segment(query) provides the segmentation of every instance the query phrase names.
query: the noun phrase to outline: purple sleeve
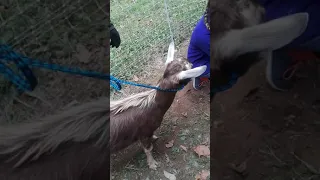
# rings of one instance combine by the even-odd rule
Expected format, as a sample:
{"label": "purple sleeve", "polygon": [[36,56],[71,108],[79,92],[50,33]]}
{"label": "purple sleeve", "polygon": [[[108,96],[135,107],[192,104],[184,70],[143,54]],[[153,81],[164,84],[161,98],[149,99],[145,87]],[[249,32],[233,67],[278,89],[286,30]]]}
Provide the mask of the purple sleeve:
{"label": "purple sleeve", "polygon": [[199,38],[197,39],[197,43],[196,43],[199,49],[200,49],[208,56],[210,56],[210,34],[209,34],[202,35],[205,37]]}
{"label": "purple sleeve", "polygon": [[[206,65],[210,67],[210,32],[206,27],[203,21],[205,19],[202,17],[195,27],[193,32],[191,36],[190,43],[188,49],[188,54],[187,56],[189,61],[193,64],[193,68],[198,67],[204,65]],[[209,72],[209,68],[207,68],[206,72],[203,74],[208,74]]]}

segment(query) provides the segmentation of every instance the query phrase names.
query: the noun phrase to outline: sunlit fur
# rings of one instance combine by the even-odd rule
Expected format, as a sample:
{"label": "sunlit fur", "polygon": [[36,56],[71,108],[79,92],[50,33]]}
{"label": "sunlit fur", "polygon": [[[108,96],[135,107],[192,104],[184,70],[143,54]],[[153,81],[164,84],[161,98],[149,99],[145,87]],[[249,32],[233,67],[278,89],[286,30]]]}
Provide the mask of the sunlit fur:
{"label": "sunlit fur", "polygon": [[119,100],[110,102],[110,110],[116,114],[120,113],[132,107],[138,107],[142,109],[149,107],[154,101],[156,93],[156,90],[150,90],[144,92],[129,96],[129,97]]}

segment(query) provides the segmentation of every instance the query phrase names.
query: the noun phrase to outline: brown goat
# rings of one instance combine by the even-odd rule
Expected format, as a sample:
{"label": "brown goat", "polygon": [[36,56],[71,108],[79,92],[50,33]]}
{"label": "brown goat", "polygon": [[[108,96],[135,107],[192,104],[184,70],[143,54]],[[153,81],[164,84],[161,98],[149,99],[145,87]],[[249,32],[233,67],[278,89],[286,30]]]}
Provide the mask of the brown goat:
{"label": "brown goat", "polygon": [[[147,154],[148,162],[151,168],[156,168],[156,163],[151,154],[152,146],[150,140],[154,132],[160,125],[164,115],[172,103],[176,93],[151,90],[117,101],[111,102],[111,111],[108,105],[110,102],[108,98],[104,98],[76,107],[71,108],[59,114],[42,119],[42,121],[0,127],[0,180],[68,180],[72,179],[77,180],[104,180],[110,178],[110,153],[124,148],[137,140],[141,141]],[[173,60],[174,50],[173,44],[171,44],[164,74],[158,85],[160,88],[167,89],[178,88],[187,83],[187,79],[198,76],[204,72],[206,68],[205,66],[192,69],[189,62],[182,60]]]}
{"label": "brown goat", "polygon": [[[111,118],[110,141],[111,153],[126,147],[139,140],[140,141],[147,156],[147,161],[150,168],[155,169],[157,168],[157,163],[154,159],[151,153],[153,146],[152,147],[153,132],[160,126],[166,112],[170,107],[177,92],[167,92],[152,90],[145,92],[117,101],[111,102],[110,120]],[[174,46],[172,42],[169,48],[167,61],[166,62],[166,68],[162,77],[158,83],[158,87],[165,89],[174,89],[179,88],[186,84],[190,78],[196,77],[202,74],[206,70],[206,66],[202,66],[197,68],[191,69],[191,64],[185,60],[180,59],[178,60],[173,60],[174,52]]]}

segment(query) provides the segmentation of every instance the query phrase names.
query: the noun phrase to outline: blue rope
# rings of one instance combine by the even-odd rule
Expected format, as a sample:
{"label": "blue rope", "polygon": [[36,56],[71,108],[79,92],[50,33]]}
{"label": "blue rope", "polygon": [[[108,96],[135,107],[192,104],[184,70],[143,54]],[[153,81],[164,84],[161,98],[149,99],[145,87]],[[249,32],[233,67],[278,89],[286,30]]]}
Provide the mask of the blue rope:
{"label": "blue rope", "polygon": [[[115,82],[120,84],[124,84],[140,87],[148,88],[157,90],[161,91],[170,92],[176,92],[183,89],[184,87],[183,85],[182,87],[175,89],[163,89],[159,87],[153,86],[142,84],[126,81],[118,79],[112,76],[110,76],[111,80]],[[116,87],[115,89],[117,90]]]}
{"label": "blue rope", "polygon": [[[32,72],[29,68],[29,66],[34,67],[42,68],[72,74],[95,78],[105,80],[109,80],[111,87],[118,91],[122,90],[121,84],[124,84],[141,87],[162,91],[169,92],[175,92],[183,89],[183,87],[176,89],[163,89],[159,87],[142,84],[130,82],[129,81],[121,80],[111,75],[90,71],[85,71],[77,68],[73,68],[52,64],[47,63],[39,61],[40,60],[31,59],[15,52],[7,45],[0,44],[0,73],[4,74],[5,78],[9,80],[16,85],[19,90],[24,91],[32,91],[38,83]],[[22,72],[26,78],[26,79],[16,74],[7,66],[1,62],[1,60],[6,63],[14,62]]]}

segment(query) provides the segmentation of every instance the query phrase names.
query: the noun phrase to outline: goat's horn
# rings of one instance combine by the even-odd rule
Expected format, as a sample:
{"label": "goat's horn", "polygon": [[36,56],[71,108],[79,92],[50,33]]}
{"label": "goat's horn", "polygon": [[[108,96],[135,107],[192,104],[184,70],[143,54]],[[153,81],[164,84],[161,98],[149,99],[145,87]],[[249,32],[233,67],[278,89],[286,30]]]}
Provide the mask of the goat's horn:
{"label": "goat's horn", "polygon": [[172,41],[169,46],[168,50],[167,59],[165,63],[166,65],[172,61],[173,61],[174,57],[174,53],[175,49],[174,45],[174,41]]}
{"label": "goat's horn", "polygon": [[273,50],[278,49],[288,44],[303,33],[307,26],[309,18],[308,13],[298,13],[291,15],[277,19],[261,24],[239,30],[232,30],[228,33],[216,43],[215,52],[219,55],[223,57],[231,57],[240,55],[246,53],[251,52],[255,52],[265,50]]}

